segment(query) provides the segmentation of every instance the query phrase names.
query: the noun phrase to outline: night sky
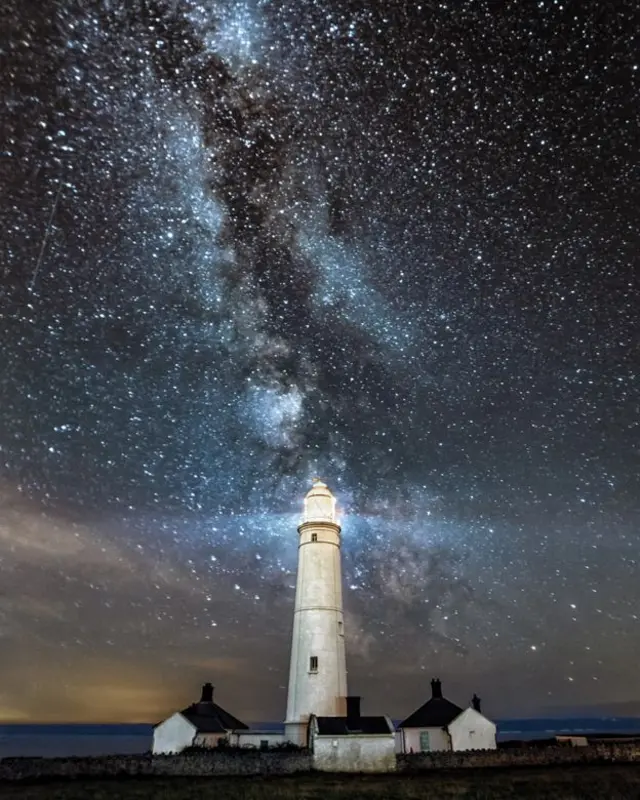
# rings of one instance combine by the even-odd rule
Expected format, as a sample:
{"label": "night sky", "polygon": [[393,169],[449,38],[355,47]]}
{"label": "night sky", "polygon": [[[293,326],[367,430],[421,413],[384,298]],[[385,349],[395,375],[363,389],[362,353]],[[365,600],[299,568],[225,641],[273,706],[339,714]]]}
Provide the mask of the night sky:
{"label": "night sky", "polygon": [[3,4],[0,58],[0,720],[153,721],[197,698],[201,681],[212,680],[219,704],[246,721],[284,719],[299,516],[311,478],[319,474],[336,493],[341,508],[349,690],[363,696],[363,711],[401,717],[428,699],[430,678],[440,675],[446,697],[464,706],[476,691],[490,717],[572,709],[640,712],[640,492],[638,92],[637,3],[629,1],[349,0],[9,0]]}

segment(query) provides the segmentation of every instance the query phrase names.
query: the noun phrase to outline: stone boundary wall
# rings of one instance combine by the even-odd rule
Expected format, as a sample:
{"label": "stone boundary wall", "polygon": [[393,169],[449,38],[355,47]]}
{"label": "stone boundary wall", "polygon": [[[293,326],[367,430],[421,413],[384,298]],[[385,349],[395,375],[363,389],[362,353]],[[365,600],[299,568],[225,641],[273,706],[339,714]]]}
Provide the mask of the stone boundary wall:
{"label": "stone boundary wall", "polygon": [[397,755],[398,771],[409,772],[418,772],[435,769],[498,767],[539,766],[597,763],[625,763],[640,762],[640,743],[599,743],[581,747],[564,746],[532,747],[456,752],[439,752]]}
{"label": "stone boundary wall", "polygon": [[[309,751],[282,752],[247,750],[217,750],[213,752],[171,756],[133,755],[74,758],[6,758],[0,761],[0,783],[19,780],[34,781],[58,778],[65,779],[136,776],[213,776],[286,775],[313,771],[312,755]],[[600,743],[584,747],[558,746],[505,749],[493,751],[441,752],[397,755],[397,768],[399,772],[412,773],[443,769],[472,768],[499,768],[583,764],[640,762],[640,743]]]}
{"label": "stone boundary wall", "polygon": [[0,782],[24,780],[32,781],[53,778],[114,777],[131,776],[201,776],[282,775],[312,771],[312,759],[310,751],[279,753],[244,750],[168,756],[136,755],[71,758],[6,758],[0,761]]}

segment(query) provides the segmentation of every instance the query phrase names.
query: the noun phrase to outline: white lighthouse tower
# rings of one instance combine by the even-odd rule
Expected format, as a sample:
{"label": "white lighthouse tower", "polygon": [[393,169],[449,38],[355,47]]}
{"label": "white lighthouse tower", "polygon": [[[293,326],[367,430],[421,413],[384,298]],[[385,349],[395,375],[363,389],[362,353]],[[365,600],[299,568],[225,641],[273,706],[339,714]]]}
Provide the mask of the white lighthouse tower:
{"label": "white lighthouse tower", "polygon": [[306,745],[308,722],[311,714],[318,716],[343,716],[346,712],[347,681],[342,599],[340,535],[341,529],[337,521],[335,497],[322,480],[314,479],[312,488],[305,497],[303,518],[298,528],[299,540],[298,563],[287,710],[285,724],[286,738],[295,744]]}

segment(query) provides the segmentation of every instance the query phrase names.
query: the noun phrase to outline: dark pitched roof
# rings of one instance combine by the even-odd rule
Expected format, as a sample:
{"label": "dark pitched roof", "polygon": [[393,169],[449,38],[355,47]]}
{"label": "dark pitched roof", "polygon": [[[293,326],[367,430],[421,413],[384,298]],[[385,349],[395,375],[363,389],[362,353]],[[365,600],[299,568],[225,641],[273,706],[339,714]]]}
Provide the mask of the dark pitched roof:
{"label": "dark pitched roof", "polygon": [[356,722],[351,721],[346,717],[316,717],[319,735],[341,736],[359,734],[388,734],[392,732],[389,726],[387,719],[383,716],[360,716]]}
{"label": "dark pitched roof", "polygon": [[453,703],[442,697],[433,697],[417,710],[397,726],[400,728],[409,728],[444,727],[453,721],[463,710]]}
{"label": "dark pitched roof", "polygon": [[230,714],[213,702],[198,702],[179,712],[196,727],[198,731],[205,733],[223,733],[229,730],[248,729],[248,726]]}

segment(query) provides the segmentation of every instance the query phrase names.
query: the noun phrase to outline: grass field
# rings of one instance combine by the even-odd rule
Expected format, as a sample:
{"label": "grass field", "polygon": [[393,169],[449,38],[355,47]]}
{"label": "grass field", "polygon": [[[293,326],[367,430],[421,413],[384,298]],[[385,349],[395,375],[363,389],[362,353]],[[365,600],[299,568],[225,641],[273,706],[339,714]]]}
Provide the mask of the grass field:
{"label": "grass field", "polygon": [[29,785],[7,784],[0,786],[0,799],[5,800],[157,800],[447,800],[454,797],[469,800],[529,800],[535,798],[551,800],[640,800],[640,764],[634,765],[538,768],[465,770],[417,775],[337,776],[318,774],[299,776],[259,778],[132,778],[46,782]]}

